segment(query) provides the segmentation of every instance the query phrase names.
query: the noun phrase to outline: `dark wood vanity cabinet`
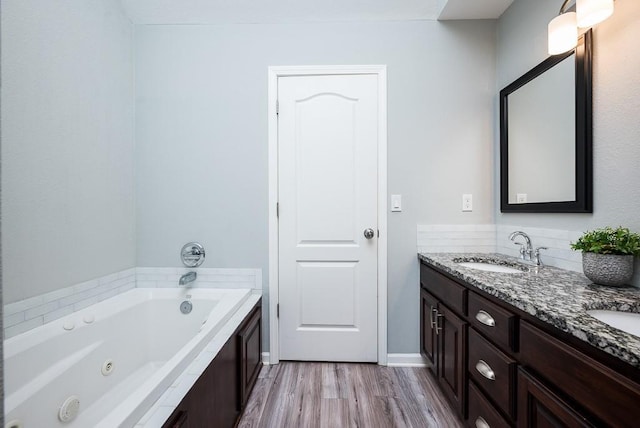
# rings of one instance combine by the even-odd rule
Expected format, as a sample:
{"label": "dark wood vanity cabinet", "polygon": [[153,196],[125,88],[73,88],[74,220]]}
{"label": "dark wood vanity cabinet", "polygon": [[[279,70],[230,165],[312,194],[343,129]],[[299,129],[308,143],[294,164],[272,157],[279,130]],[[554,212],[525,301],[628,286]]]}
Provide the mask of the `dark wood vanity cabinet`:
{"label": "dark wood vanity cabinet", "polygon": [[421,301],[421,353],[434,365],[431,369],[438,381],[443,393],[470,427],[478,428],[513,427],[523,428],[546,427],[640,427],[640,374],[638,370],[564,333],[520,310],[463,282],[422,263],[420,267]]}
{"label": "dark wood vanity cabinet", "polygon": [[[466,297],[466,291],[453,282],[450,286],[461,288],[451,290],[447,288],[448,279],[435,272],[421,275],[421,338],[421,353],[430,363],[430,369],[436,378],[442,390],[452,404],[460,414],[466,414],[466,370],[465,366],[467,323],[449,307],[461,308]],[[438,292],[437,297],[427,290]]]}
{"label": "dark wood vanity cabinet", "polygon": [[236,424],[247,401],[262,366],[261,357],[261,301],[259,301],[209,365],[164,424],[162,428],[200,428],[204,427],[233,428]]}

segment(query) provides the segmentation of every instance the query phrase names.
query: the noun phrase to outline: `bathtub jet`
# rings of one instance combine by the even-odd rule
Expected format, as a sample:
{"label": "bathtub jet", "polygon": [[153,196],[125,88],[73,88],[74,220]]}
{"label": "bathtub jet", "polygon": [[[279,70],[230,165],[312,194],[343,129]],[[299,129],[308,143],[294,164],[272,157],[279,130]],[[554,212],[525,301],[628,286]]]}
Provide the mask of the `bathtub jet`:
{"label": "bathtub jet", "polygon": [[180,277],[179,281],[179,285],[181,286],[186,285],[195,281],[197,277],[197,273],[193,271],[185,274]]}

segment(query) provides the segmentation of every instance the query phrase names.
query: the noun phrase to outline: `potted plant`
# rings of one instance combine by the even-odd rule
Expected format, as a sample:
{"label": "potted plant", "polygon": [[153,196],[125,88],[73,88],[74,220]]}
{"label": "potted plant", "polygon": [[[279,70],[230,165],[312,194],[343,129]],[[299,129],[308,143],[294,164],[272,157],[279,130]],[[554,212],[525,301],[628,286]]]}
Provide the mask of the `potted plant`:
{"label": "potted plant", "polygon": [[619,286],[627,284],[633,276],[634,262],[634,256],[640,256],[640,235],[632,232],[627,228],[619,227],[615,229],[607,227],[585,232],[576,242],[571,244],[572,250],[579,250],[583,252],[583,269],[585,276],[597,284],[613,286]]}

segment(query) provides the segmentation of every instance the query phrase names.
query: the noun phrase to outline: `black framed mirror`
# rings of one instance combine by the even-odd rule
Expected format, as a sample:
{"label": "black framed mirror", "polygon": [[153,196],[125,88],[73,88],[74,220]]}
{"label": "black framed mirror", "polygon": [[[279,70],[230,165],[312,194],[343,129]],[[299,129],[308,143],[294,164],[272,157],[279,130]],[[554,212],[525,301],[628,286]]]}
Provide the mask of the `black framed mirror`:
{"label": "black framed mirror", "polygon": [[577,212],[588,213],[592,211],[592,34],[590,29],[580,37],[577,47],[565,54],[551,56],[500,91],[500,192],[502,212],[533,212],[544,213]]}

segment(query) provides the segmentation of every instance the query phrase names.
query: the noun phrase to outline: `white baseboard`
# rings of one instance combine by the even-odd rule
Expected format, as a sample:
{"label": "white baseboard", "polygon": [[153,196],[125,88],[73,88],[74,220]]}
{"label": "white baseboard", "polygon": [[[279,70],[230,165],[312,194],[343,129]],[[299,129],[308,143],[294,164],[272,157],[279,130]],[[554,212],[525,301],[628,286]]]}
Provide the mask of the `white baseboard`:
{"label": "white baseboard", "polygon": [[269,365],[270,363],[270,353],[268,352],[263,352],[262,355],[262,361],[263,365]]}
{"label": "white baseboard", "polygon": [[393,353],[387,355],[387,366],[392,367],[425,367],[428,365],[420,353]]}

